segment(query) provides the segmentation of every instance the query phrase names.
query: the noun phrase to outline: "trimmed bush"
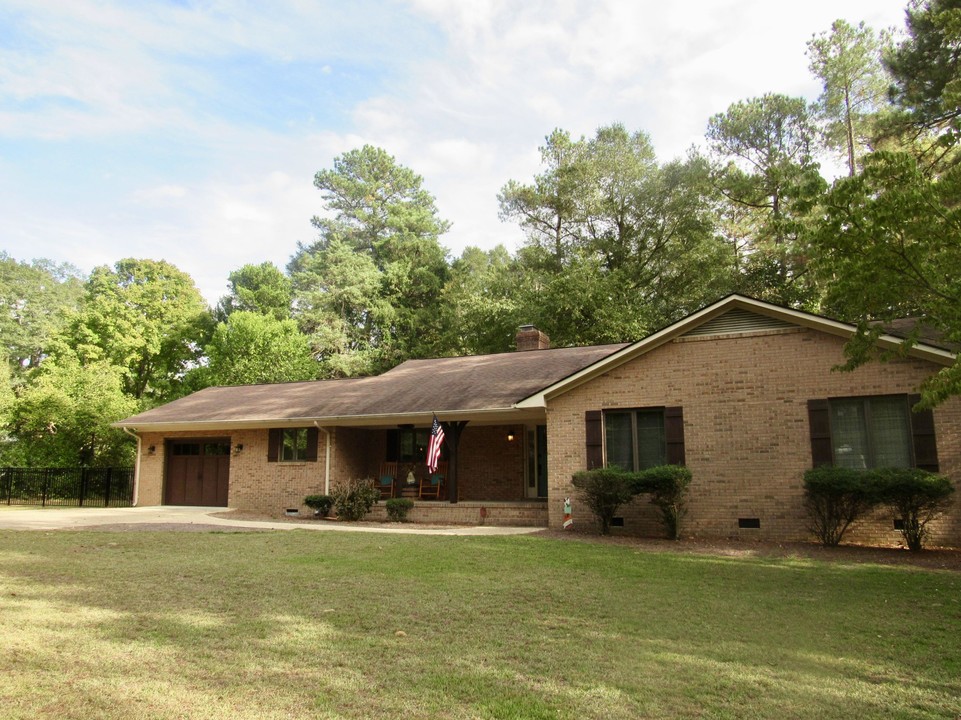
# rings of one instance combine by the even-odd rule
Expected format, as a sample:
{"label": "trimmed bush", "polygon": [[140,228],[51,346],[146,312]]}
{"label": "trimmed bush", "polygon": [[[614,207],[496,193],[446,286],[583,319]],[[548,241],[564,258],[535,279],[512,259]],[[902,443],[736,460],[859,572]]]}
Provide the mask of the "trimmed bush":
{"label": "trimmed bush", "polygon": [[598,468],[591,470],[578,472],[573,475],[572,482],[584,503],[600,523],[601,535],[610,535],[611,522],[620,506],[630,501],[635,495],[633,487],[633,474],[616,468]]}
{"label": "trimmed bush", "polygon": [[927,524],[947,509],[954,489],[948,478],[917,469],[888,468],[871,472],[876,488],[876,496],[879,502],[889,507],[901,524],[900,531],[909,549],[914,552],[921,551],[928,532]]}
{"label": "trimmed bush", "polygon": [[686,494],[693,475],[688,467],[677,465],[662,465],[646,469],[634,475],[634,490],[637,494],[648,493],[652,496],[650,502],[659,508],[669,538],[676,540],[680,538],[679,527],[680,520],[686,512]]}
{"label": "trimmed bush", "polygon": [[333,494],[334,508],[339,518],[348,521],[360,521],[380,498],[380,491],[374,485],[373,480],[349,480],[343,486],[336,489]]}
{"label": "trimmed bush", "polygon": [[388,520],[392,522],[406,522],[408,512],[414,507],[414,501],[409,498],[392,498],[385,501],[385,504]]}
{"label": "trimmed bush", "polygon": [[304,500],[304,505],[314,510],[316,515],[321,516],[327,516],[334,504],[334,498],[329,495],[309,495]]}
{"label": "trimmed bush", "polygon": [[879,502],[872,472],[839,467],[825,466],[806,471],[804,475],[805,498],[804,503],[810,519],[809,529],[825,547],[838,545],[849,526],[872,509]]}

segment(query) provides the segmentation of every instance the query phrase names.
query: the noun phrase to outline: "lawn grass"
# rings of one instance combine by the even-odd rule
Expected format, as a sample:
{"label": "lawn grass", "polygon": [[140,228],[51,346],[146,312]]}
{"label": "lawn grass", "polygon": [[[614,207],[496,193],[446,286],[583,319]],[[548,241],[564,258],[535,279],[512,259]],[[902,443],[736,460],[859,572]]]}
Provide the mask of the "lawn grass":
{"label": "lawn grass", "polygon": [[429,537],[291,531],[258,533],[98,532],[0,532],[0,715],[4,718],[576,718],[706,717],[735,718],[958,718],[961,714],[961,573],[779,558],[733,558],[645,552],[630,547],[559,541],[540,537]]}

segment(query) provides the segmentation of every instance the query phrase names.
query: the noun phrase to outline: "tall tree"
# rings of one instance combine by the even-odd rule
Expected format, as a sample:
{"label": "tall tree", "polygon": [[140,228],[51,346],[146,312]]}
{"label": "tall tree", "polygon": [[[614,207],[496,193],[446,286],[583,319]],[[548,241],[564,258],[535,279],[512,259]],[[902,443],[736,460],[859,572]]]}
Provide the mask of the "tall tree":
{"label": "tall tree", "polygon": [[161,401],[177,395],[177,387],[185,372],[198,361],[201,348],[211,328],[210,313],[190,276],[165,261],[126,259],[117,262],[113,269],[103,266],[94,269],[87,283],[84,308],[72,324],[68,341],[76,350],[83,365],[103,360],[124,370],[124,392],[138,400]]}
{"label": "tall tree", "polygon": [[248,311],[270,316],[279,321],[287,319],[291,317],[292,287],[290,279],[271,262],[265,262],[258,265],[247,264],[232,272],[228,276],[230,291],[218,304],[216,314],[219,321],[224,322],[231,313],[237,311]]}
{"label": "tall tree", "polygon": [[856,28],[840,18],[833,23],[830,31],[813,37],[807,44],[810,71],[822,82],[823,91],[817,101],[816,110],[825,127],[825,139],[829,147],[843,151],[846,156],[849,176],[855,175],[859,157],[871,149],[871,139],[875,132],[873,120],[886,106],[887,94],[890,79],[882,63],[882,53],[888,43],[886,35],[876,33],[862,22]]}
{"label": "tall tree", "polygon": [[0,337],[3,351],[7,356],[14,374],[13,380],[18,383],[28,370],[37,366],[48,351],[51,340],[63,330],[70,316],[78,310],[83,296],[83,283],[79,270],[68,265],[58,265],[46,260],[36,260],[30,263],[17,261],[0,251]]}
{"label": "tall tree", "polygon": [[[300,246],[287,267],[293,281],[295,315],[305,332],[312,335],[318,355],[328,360],[327,366],[336,373],[347,367],[352,374],[381,371],[407,358],[435,353],[442,333],[436,306],[448,274],[446,252],[438,240],[450,225],[440,218],[432,195],[423,188],[423,179],[381,149],[365,146],[337,157],[333,169],[317,172],[314,185],[321,190],[328,215],[312,218],[320,236],[314,244]],[[334,343],[322,332],[324,328],[334,331]],[[354,286],[353,270],[359,272]],[[336,359],[346,353],[355,357]]]}
{"label": "tall tree", "polygon": [[952,164],[957,161],[957,154],[952,152],[961,137],[961,0],[928,0],[912,3],[907,10],[907,38],[885,57],[886,63],[895,81],[891,91],[891,100],[905,111],[907,120],[915,126],[919,133],[928,133],[933,140],[925,160],[935,167],[948,157]]}
{"label": "tall tree", "polygon": [[814,289],[806,283],[801,240],[811,202],[824,188],[813,154],[815,132],[806,101],[772,93],[761,97],[735,103],[726,112],[710,118],[706,136],[714,159],[716,186],[731,206],[732,214],[747,224],[747,231],[737,235],[751,238],[739,261],[742,270],[741,283],[749,293],[789,305],[807,305],[813,302]]}
{"label": "tall tree", "polygon": [[288,382],[316,379],[320,368],[312,355],[309,337],[300,332],[295,321],[290,319],[278,320],[274,316],[239,310],[230,314],[226,321],[218,325],[205,349],[209,364],[191,372],[190,384],[194,388],[204,385],[237,385]]}
{"label": "tall tree", "polygon": [[565,132],[554,131],[541,152],[547,166],[531,185],[509,182],[500,195],[502,218],[519,220],[529,239],[517,257],[526,277],[517,289],[524,321],[537,322],[560,344],[621,340],[639,337],[730,289],[730,265],[724,258],[725,248],[716,234],[707,194],[714,192],[707,180],[707,166],[696,157],[659,166],[649,137],[643,132],[630,133],[620,124],[599,128],[592,138],[571,142]]}

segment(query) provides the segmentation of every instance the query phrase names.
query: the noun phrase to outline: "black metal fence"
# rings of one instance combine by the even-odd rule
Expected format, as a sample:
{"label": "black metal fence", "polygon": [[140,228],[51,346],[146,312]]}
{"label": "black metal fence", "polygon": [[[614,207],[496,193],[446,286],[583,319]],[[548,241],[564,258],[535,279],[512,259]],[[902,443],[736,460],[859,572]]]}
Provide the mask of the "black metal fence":
{"label": "black metal fence", "polygon": [[0,501],[8,505],[127,507],[132,505],[134,472],[133,468],[12,468],[0,468]]}

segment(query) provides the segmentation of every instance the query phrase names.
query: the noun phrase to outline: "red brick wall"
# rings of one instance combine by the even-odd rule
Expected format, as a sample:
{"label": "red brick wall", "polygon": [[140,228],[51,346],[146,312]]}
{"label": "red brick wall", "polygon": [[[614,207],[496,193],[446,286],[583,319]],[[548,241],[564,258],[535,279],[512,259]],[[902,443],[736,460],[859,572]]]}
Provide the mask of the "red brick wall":
{"label": "red brick wall", "polygon": [[[831,370],[842,361],[843,340],[817,331],[793,330],[681,339],[664,345],[548,403],[550,525],[561,525],[563,497],[572,494],[571,474],[586,467],[584,412],[591,410],[660,406],[683,406],[686,460],[693,473],[688,514],[682,521],[683,535],[788,540],[809,539],[802,503],[802,473],[812,465],[806,400],[816,398],[913,392],[937,367],[920,359],[870,364],[848,374]],[[961,476],[961,399],[951,400],[935,411],[940,468],[958,484]],[[625,532],[646,535],[663,534],[653,507],[639,499],[624,509]],[[856,527],[849,539],[896,544],[899,538],[889,517]],[[939,523],[931,541],[961,545],[961,506],[957,497],[950,517]],[[761,518],[761,530],[738,530],[738,518]],[[592,522],[588,510],[575,504],[575,519],[583,523]]]}

